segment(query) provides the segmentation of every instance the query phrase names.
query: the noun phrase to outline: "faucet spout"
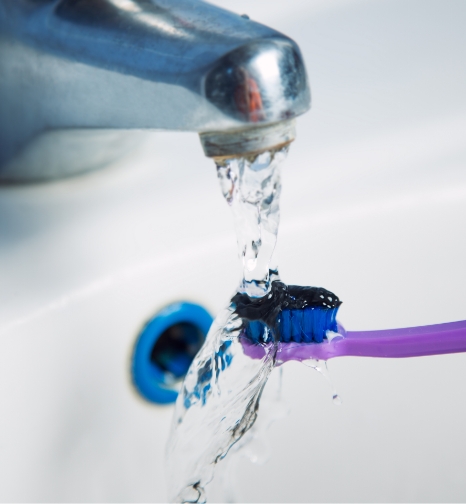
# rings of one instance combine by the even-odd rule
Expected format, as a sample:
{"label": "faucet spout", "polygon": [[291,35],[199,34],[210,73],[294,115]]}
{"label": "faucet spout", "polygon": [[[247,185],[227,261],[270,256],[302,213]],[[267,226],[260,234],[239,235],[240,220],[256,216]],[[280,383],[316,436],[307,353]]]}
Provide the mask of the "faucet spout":
{"label": "faucet spout", "polygon": [[291,39],[266,26],[199,0],[2,0],[0,9],[0,180],[32,180],[54,178],[95,168],[119,153],[123,138],[132,138],[131,132],[142,130],[168,130],[199,132],[206,155],[214,157],[232,156],[261,151],[294,138],[293,119],[308,110],[310,103],[309,84],[299,48]]}

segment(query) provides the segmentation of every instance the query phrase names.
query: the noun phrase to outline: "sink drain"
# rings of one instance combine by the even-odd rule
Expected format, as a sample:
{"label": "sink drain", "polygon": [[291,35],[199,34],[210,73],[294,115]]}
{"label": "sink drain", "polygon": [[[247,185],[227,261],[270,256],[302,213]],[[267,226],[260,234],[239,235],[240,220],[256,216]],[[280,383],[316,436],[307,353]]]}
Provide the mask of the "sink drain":
{"label": "sink drain", "polygon": [[185,302],[178,302],[168,306],[159,312],[144,326],[135,343],[132,360],[132,380],[139,394],[148,401],[159,404],[167,404],[175,402],[178,394],[177,385],[185,376],[192,361],[202,345],[213,321],[212,317],[201,305]]}

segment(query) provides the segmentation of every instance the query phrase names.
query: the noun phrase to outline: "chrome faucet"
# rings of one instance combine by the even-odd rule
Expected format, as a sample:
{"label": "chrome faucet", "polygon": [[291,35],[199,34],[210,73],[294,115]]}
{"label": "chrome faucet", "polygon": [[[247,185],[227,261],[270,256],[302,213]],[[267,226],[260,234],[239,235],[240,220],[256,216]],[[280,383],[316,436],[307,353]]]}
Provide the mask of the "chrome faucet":
{"label": "chrome faucet", "polygon": [[294,139],[294,118],[308,110],[310,103],[308,80],[299,49],[291,39],[254,21],[199,0],[0,0],[0,181],[46,180],[94,169],[119,156],[141,130],[173,130],[198,132],[206,155],[210,157],[228,157],[253,154],[288,143]]}

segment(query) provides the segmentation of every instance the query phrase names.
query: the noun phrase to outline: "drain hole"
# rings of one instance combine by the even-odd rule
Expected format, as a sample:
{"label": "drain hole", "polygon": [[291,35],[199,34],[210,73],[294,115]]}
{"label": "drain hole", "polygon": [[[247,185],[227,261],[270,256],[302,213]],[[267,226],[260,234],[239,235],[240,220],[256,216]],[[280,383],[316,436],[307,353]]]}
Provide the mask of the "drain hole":
{"label": "drain hole", "polygon": [[179,383],[187,373],[190,365],[203,343],[213,321],[212,317],[206,309],[199,305],[187,302],[178,302],[168,305],[156,314],[146,323],[137,337],[134,345],[131,366],[131,374],[132,382],[137,392],[147,401],[159,404],[169,404],[175,402],[178,394]]}
{"label": "drain hole", "polygon": [[185,376],[193,359],[201,347],[205,337],[202,331],[196,325],[186,322],[181,322],[168,327],[157,339],[151,352],[150,361],[166,373],[165,378],[166,384],[171,384],[180,380]]}

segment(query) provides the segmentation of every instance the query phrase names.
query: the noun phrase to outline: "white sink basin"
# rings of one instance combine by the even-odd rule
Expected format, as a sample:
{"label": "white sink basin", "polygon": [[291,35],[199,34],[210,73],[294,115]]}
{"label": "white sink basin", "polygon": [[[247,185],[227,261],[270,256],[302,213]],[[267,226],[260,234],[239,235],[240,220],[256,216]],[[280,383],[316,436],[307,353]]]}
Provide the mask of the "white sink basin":
{"label": "white sink basin", "polygon": [[[133,343],[143,323],[167,302],[185,299],[200,303],[216,314],[230,299],[239,277],[231,215],[218,187],[213,162],[204,158],[197,136],[183,133],[154,133],[134,156],[98,173],[48,184],[0,188],[0,494],[1,501],[165,501],[164,452],[173,408],[153,406],[140,399],[131,384],[129,366]],[[288,283],[325,286],[344,300],[339,318],[347,329],[375,329],[466,320],[466,100],[465,33],[466,5],[463,1],[303,1],[276,2],[217,0],[219,4],[280,29],[298,41],[310,73],[314,109],[298,121],[298,137],[283,168],[282,223],[279,242],[282,279]],[[272,425],[269,434],[273,454],[267,466],[241,465],[236,476],[238,499],[243,502],[376,501],[464,501],[466,497],[466,410],[463,404],[466,354],[402,360],[340,359],[328,364],[344,405],[334,407],[329,388],[319,375],[298,364],[285,365],[284,395],[293,407],[289,417]]]}

